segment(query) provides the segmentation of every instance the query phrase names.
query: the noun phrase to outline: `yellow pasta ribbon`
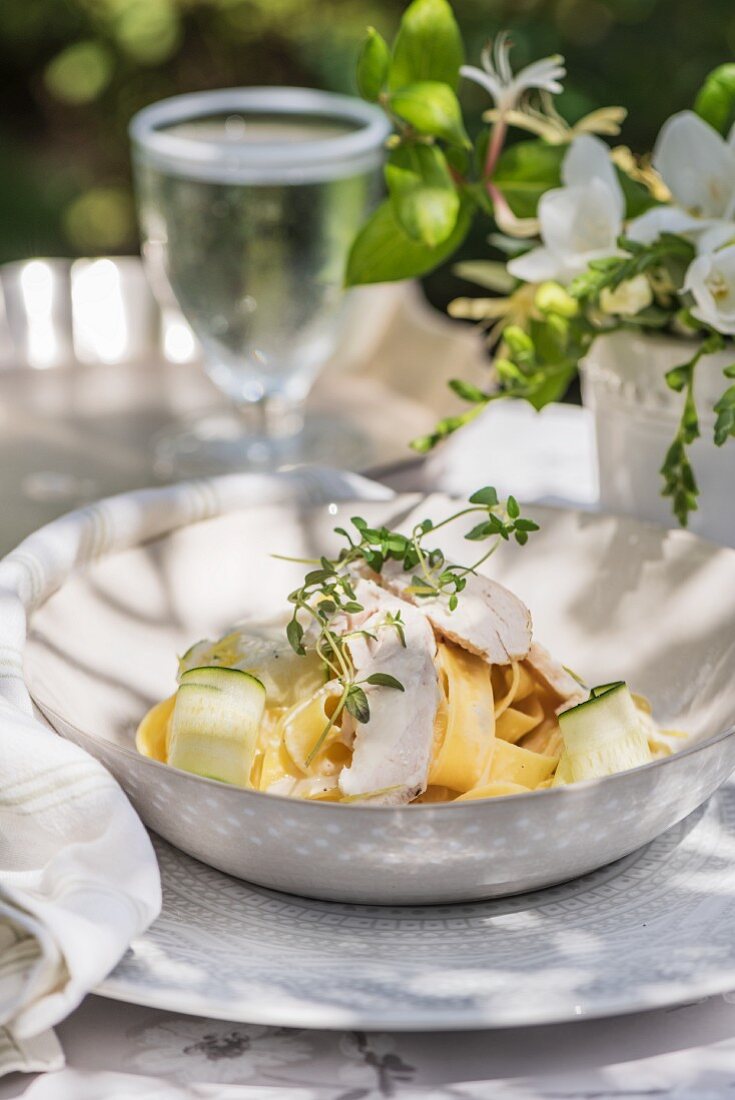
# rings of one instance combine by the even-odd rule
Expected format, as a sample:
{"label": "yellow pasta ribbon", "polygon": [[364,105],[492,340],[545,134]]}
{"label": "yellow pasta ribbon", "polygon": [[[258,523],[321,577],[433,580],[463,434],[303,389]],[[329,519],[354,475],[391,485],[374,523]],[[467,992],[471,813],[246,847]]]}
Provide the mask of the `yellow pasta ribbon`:
{"label": "yellow pasta ribbon", "polygon": [[445,708],[440,716],[440,725],[446,724],[431,765],[429,776],[429,785],[464,792],[476,786],[487,771],[495,744],[494,731],[495,724],[493,698],[488,665],[484,660],[448,643],[440,643],[438,650],[438,660],[445,697]]}
{"label": "yellow pasta ribbon", "polygon": [[497,720],[496,729],[496,736],[505,741],[515,744],[523,737],[537,727],[545,719],[545,711],[537,694],[531,694],[517,702],[513,699],[513,705],[507,707]]}
{"label": "yellow pasta ribbon", "polygon": [[520,784],[527,788],[534,789],[551,776],[557,767],[558,757],[534,752],[505,741],[498,741],[495,748],[487,781],[497,780]]}
{"label": "yellow pasta ribbon", "polygon": [[176,694],[174,694],[152,707],[145,715],[137,729],[135,742],[137,749],[141,754],[160,762],[166,763],[168,759],[168,744],[170,729],[170,724],[176,699]]}
{"label": "yellow pasta ribbon", "polygon": [[459,796],[455,801],[463,801],[480,799],[494,797],[499,797],[529,792],[529,788],[520,784],[514,782],[499,780],[495,780],[473,789]]}
{"label": "yellow pasta ribbon", "polygon": [[335,711],[339,698],[339,690],[327,684],[304,702],[298,704],[287,711],[281,722],[281,736],[286,750],[296,768],[304,775],[333,774],[336,767],[349,763],[349,753],[335,751],[334,743],[343,736],[339,725],[334,725],[315,759],[308,766],[306,761]]}

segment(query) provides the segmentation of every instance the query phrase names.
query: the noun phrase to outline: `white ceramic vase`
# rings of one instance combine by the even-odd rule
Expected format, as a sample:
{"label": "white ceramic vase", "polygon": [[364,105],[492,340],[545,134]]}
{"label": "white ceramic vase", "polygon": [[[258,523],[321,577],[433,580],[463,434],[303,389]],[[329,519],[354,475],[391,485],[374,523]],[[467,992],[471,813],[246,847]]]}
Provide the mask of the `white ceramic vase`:
{"label": "white ceramic vase", "polygon": [[[671,336],[620,331],[599,337],[581,366],[583,401],[594,414],[598,454],[601,509],[626,514],[676,527],[670,499],[661,497],[662,479],[660,470],[665,454],[676,432],[684,398],[669,388],[664,377],[668,370],[687,361],[697,347],[693,342]],[[695,377],[695,392],[700,419],[701,437],[691,448],[692,463],[700,489],[699,510],[690,516],[689,527],[696,533],[720,543],[735,546],[735,440],[730,440],[720,449],[713,443],[714,405],[730,382],[723,376],[723,369],[735,362],[735,347],[701,359]]]}

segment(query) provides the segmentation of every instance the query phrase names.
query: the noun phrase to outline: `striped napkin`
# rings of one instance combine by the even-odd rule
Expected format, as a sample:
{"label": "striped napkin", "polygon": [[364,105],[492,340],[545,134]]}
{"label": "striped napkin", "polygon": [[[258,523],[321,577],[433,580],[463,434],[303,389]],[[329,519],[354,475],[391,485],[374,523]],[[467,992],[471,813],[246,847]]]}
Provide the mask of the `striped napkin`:
{"label": "striped napkin", "polygon": [[154,920],[160,908],[160,885],[155,858],[147,834],[118,785],[98,762],[51,731],[35,713],[23,680],[23,652],[29,616],[76,568],[108,552],[121,550],[182,526],[253,504],[291,501],[303,504],[349,499],[387,499],[391,491],[356,475],[314,467],[275,475],[238,475],[124,494],[69,514],[36,532],[0,562],[0,1072],[59,1068],[64,1055],[49,1029],[68,1014],[112,970],[132,939]]}

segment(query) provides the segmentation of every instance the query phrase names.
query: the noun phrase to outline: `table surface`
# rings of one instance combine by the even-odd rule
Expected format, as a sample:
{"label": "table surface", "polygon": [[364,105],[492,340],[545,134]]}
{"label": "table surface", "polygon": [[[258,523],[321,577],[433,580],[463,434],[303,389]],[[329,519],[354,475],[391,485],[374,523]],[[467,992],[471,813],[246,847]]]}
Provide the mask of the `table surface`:
{"label": "table surface", "polygon": [[[145,1078],[245,1086],[226,1095],[361,1100],[372,1097],[507,1097],[514,1100],[667,1096],[696,1100],[733,1095],[735,1087],[735,994],[667,1010],[568,1025],[460,1034],[371,1035],[292,1031],[210,1021],[121,1004],[90,996],[58,1029],[69,1068],[41,1081],[15,1075],[0,1081],[0,1098],[20,1096],[66,1097],[97,1096],[131,1096]],[[33,528],[88,498],[153,481],[145,439],[164,420],[187,411],[180,373],[173,388],[161,373],[143,387],[134,367],[95,372],[0,372],[0,552],[6,551]],[[520,406],[497,407],[460,442],[427,465],[409,464],[391,477],[396,488],[441,487],[455,492],[473,488],[478,479],[512,489],[522,498],[564,501],[593,508],[596,494],[590,425],[583,411],[554,406],[538,418]],[[362,428],[371,432],[382,411],[380,400],[361,408]],[[134,1077],[102,1078],[95,1092],[96,1074],[106,1071]],[[162,1095],[155,1083],[145,1095]]]}

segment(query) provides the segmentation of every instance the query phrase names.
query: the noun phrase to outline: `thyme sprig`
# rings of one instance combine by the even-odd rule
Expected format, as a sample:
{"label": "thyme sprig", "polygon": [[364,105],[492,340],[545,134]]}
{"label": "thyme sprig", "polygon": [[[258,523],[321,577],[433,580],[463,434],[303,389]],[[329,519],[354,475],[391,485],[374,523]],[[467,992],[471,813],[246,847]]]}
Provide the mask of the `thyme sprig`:
{"label": "thyme sprig", "polygon": [[[361,565],[380,575],[387,561],[398,562],[410,579],[407,589],[417,600],[447,595],[450,612],[456,609],[468,578],[505,542],[512,538],[524,546],[530,533],[539,529],[535,522],[522,516],[519,504],[511,495],[503,505],[494,487],[486,487],[471,495],[467,506],[437,523],[427,519],[415,525],[408,535],[383,527],[372,527],[360,516],[351,517],[352,531],[337,526],[335,532],[347,541],[334,559],[323,556],[305,563],[315,566],[305,574],[303,584],[288,595],[293,611],[285,633],[294,652],[305,656],[308,647],[319,656],[328,678],[340,684],[341,693],[326,725],[306,758],[307,766],[314,759],[345,710],[362,724],[370,720],[370,708],[363,684],[381,686],[403,691],[402,683],[386,672],[376,672],[360,680],[350,650],[350,640],[360,636],[375,640],[377,630],[394,629],[405,647],[405,625],[399,612],[388,612],[372,632],[357,627],[348,629],[349,619],[366,610],[357,598],[354,585],[354,568]],[[468,567],[447,562],[442,549],[425,547],[425,538],[466,516],[474,516],[476,521],[464,537],[470,542],[491,542],[487,549]]]}

